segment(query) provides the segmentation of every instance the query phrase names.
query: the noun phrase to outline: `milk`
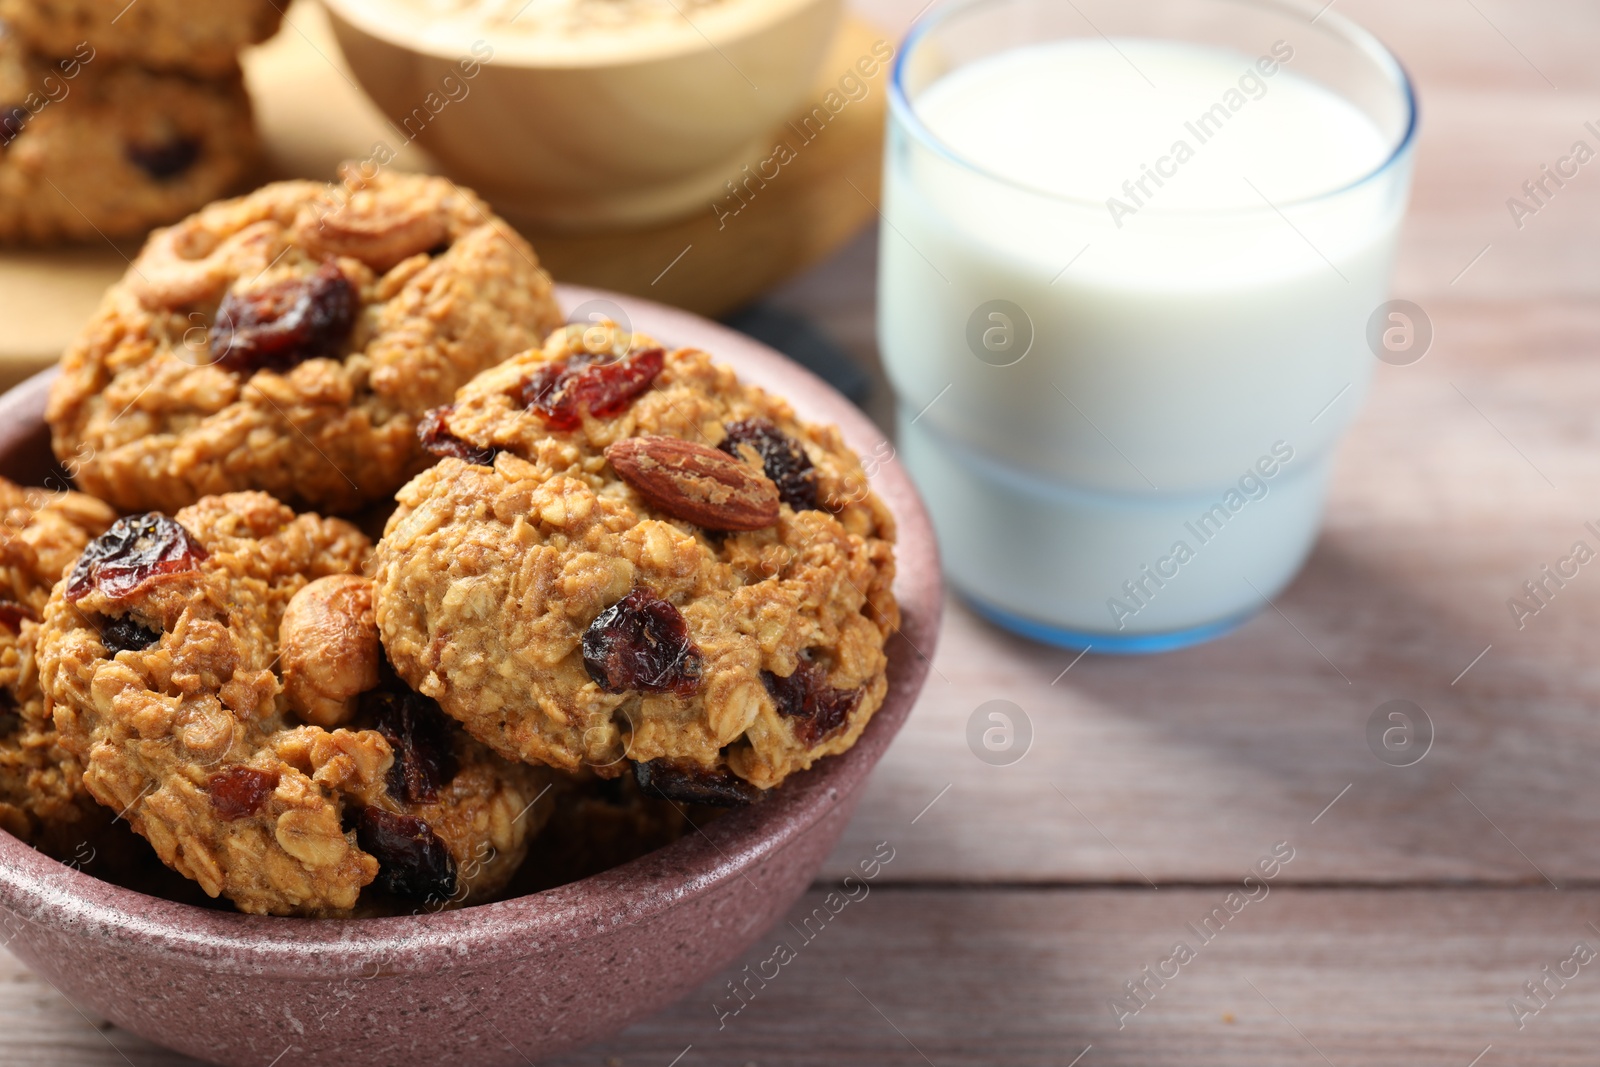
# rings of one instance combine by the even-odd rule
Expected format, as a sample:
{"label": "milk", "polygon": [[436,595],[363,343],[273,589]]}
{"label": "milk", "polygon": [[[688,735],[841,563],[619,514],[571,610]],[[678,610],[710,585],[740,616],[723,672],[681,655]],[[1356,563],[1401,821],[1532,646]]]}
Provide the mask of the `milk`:
{"label": "milk", "polygon": [[1374,359],[1364,342],[1367,319],[1386,297],[1406,181],[1361,181],[1382,168],[1394,145],[1364,112],[1295,70],[1295,47],[1278,40],[1249,55],[1178,42],[1131,38],[1058,40],[983,57],[930,83],[892,121],[884,190],[879,302],[880,343],[898,400],[901,456],[931,506],[951,581],[983,609],[1048,639],[1137,647],[1186,630],[1201,636],[1258,608],[1291,580],[1313,543],[1335,444],[1365,392]]}

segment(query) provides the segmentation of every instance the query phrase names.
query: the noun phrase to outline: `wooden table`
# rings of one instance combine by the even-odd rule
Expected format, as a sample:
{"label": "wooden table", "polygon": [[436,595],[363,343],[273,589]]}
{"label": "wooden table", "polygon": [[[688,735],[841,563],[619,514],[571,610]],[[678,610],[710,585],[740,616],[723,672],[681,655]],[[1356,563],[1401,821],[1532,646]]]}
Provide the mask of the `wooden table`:
{"label": "wooden table", "polygon": [[[1600,163],[1591,164],[1518,231],[1504,202],[1600,121],[1600,10],[1579,0],[1340,0],[1338,9],[1376,29],[1406,61],[1420,85],[1425,113],[1414,210],[1406,230],[1396,293],[1425,307],[1438,331],[1432,353],[1413,367],[1380,367],[1375,391],[1343,453],[1325,533],[1303,577],[1269,610],[1225,641],[1153,660],[1083,659],[1009,638],[953,607],[923,702],[884,762],[849,832],[799,916],[856,860],[888,840],[896,857],[875,884],[721,1031],[714,1010],[725,976],[612,1041],[553,1062],[561,1067],[746,1065],[1217,1065],[1590,1065],[1600,1062],[1600,958],[1517,1021],[1507,1002],[1571,956],[1578,941],[1600,952],[1600,653],[1600,563],[1585,567],[1519,630],[1505,602],[1580,539],[1600,545],[1583,524],[1600,516]],[[0,1064],[165,1065],[186,1062],[90,1020],[8,958],[0,957]],[[873,362],[871,237],[775,295]],[[1380,764],[1365,741],[1369,716],[1391,698],[1419,703],[1436,730],[1431,752],[1407,769]],[[1032,748],[1014,766],[987,766],[966,747],[966,721],[977,705],[1001,697],[1022,706],[1033,726]],[[1263,899],[1245,905],[1208,944],[1192,933],[1279,841],[1294,851]],[[1147,980],[1181,939],[1195,955],[1131,1014],[1123,983]],[[869,15],[903,27],[922,0],[882,0]]]}

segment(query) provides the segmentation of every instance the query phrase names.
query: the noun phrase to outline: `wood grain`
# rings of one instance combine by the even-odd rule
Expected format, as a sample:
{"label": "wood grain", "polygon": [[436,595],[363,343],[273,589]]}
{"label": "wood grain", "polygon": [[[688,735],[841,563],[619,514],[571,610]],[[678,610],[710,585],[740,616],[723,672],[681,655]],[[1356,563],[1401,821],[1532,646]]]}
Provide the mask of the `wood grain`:
{"label": "wood grain", "polygon": [[[1419,86],[1424,114],[1413,209],[1405,230],[1395,292],[1427,309],[1438,338],[1422,363],[1381,371],[1342,456],[1324,533],[1306,572],[1278,603],[1224,642],[1153,660],[1073,659],[1005,636],[958,607],[951,609],[925,697],[878,772],[828,870],[836,877],[883,839],[898,849],[890,872],[720,1032],[712,1005],[731,973],[617,1039],[560,1060],[557,1067],[743,1065],[1052,1065],[1104,1065],[1592,1065],[1600,976],[1588,967],[1519,1031],[1506,1002],[1581,939],[1600,945],[1600,721],[1593,620],[1600,616],[1600,570],[1587,567],[1519,630],[1504,603],[1600,517],[1600,170],[1592,164],[1518,230],[1504,202],[1600,117],[1600,9],[1577,1],[1339,0],[1333,9],[1370,26],[1403,57]],[[101,1036],[41,982],[0,956],[0,1063],[123,1064],[183,1063],[115,1030]],[[1297,849],[1266,900],[1250,905],[1121,1031],[1105,1003],[1223,898],[1247,866],[1280,840]],[[775,294],[873,365],[874,242],[869,236]],[[1385,767],[1368,751],[1363,727],[1377,704],[1396,697],[1421,703],[1437,728],[1434,749],[1411,768]],[[965,747],[966,717],[996,696],[1021,704],[1035,728],[1031,751],[1012,767],[987,767]],[[884,25],[903,28],[922,0],[865,0],[862,12]],[[881,389],[873,414],[890,415]]]}

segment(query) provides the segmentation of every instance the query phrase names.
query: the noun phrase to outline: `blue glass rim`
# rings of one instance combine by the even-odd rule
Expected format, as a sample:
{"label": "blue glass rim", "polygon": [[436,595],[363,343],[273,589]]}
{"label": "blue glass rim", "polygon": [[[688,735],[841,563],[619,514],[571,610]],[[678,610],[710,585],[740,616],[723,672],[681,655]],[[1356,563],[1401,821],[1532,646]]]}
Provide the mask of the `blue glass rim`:
{"label": "blue glass rim", "polygon": [[[923,123],[904,88],[906,66],[927,33],[955,16],[979,8],[1018,2],[1013,0],[945,0],[917,19],[903,40],[888,84],[891,121],[899,123],[936,154],[986,179],[1046,199],[1097,210],[1105,208],[1101,201],[1069,196],[1046,190],[991,171],[951,148]],[[1403,94],[1407,117],[1405,130],[1388,156],[1369,173],[1340,187],[1308,197],[1276,203],[1277,210],[1313,204],[1349,193],[1384,176],[1406,157],[1415,144],[1419,123],[1419,106],[1412,79],[1402,63],[1374,34],[1326,6],[1307,23],[1323,23],[1387,71],[1396,88]],[[1154,208],[1152,213],[1177,217],[1212,217],[1264,213],[1271,209],[1251,206],[1221,209]],[[1309,12],[1311,6],[1292,0],[1209,0],[1284,12]]]}
{"label": "blue glass rim", "polygon": [[1180,630],[1146,634],[1114,634],[1076,630],[1045,623],[1000,609],[961,591],[961,598],[980,616],[1003,629],[1036,642],[1075,651],[1122,656],[1150,655],[1179,650],[1207,643],[1231,633],[1260,612],[1259,607],[1219,620]]}

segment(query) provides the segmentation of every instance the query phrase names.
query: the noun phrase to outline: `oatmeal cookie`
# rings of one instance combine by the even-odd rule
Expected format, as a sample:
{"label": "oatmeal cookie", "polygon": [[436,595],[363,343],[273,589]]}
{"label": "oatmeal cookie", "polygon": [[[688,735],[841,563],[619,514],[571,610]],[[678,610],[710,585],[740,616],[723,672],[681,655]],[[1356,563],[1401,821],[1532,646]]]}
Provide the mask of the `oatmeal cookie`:
{"label": "oatmeal cookie", "polygon": [[82,789],[80,763],[60,746],[39,685],[35,656],[39,627],[53,585],[91,539],[104,531],[117,517],[106,504],[82,494],[21,487],[0,478],[0,827],[62,859],[103,830],[99,808]]}
{"label": "oatmeal cookie", "polygon": [[[353,632],[372,624],[357,573],[371,549],[367,539],[346,522],[295,513],[263,493],[241,493],[203,499],[172,518],[156,513],[121,520],[90,544],[50,598],[39,644],[40,677],[64,747],[83,763],[83,784],[99,802],[122,812],[167,865],[247,912],[319,917],[370,913],[373,894],[439,906],[478,899],[507,879],[539,818],[540,771],[502,761],[465,737],[427,702],[391,679],[363,692],[350,692],[350,679],[371,682],[373,673],[332,664],[307,679],[308,642],[343,633],[339,651],[377,647]],[[310,725],[294,714],[308,692],[340,697],[347,706],[310,713],[335,728]],[[296,687],[286,690],[275,672],[281,656],[299,664]]]}
{"label": "oatmeal cookie", "polygon": [[149,71],[96,58],[92,50],[57,61],[31,56],[0,26],[0,242],[39,242],[135,236],[178,218],[239,185],[260,153],[249,100],[238,72],[206,80]]}
{"label": "oatmeal cookie", "polygon": [[570,326],[533,350],[480,375],[423,425],[428,447],[445,458],[404,487],[375,555],[378,621],[386,651],[399,674],[485,742],[510,757],[615,776],[630,767],[648,790],[690,802],[737,803],[855,742],[886,693],[884,643],[899,620],[892,594],[894,522],[835,428],[800,423],[787,403],[747,385],[701,350],[664,351],[646,338]]}
{"label": "oatmeal cookie", "polygon": [[79,485],[126,510],[176,510],[208,494],[260,488],[291,504],[346,514],[388,497],[427,462],[415,438],[417,418],[479,372],[540,340],[561,321],[549,277],[539,269],[532,249],[473,196],[442,177],[381,173],[368,179],[348,167],[345,185],[281,182],[239,199],[217,203],[153,236],[124,279],[112,288],[85,333],[67,352],[47,412],[58,456],[87,445],[93,452],[78,473]]}
{"label": "oatmeal cookie", "polygon": [[272,0],[141,0],[131,4],[126,0],[0,0],[0,18],[32,51],[49,56],[70,56],[85,43],[106,61],[127,61],[147,67],[215,76],[231,73],[238,65],[238,52],[246,45],[262,42],[277,32],[281,19],[280,5]]}
{"label": "oatmeal cookie", "polygon": [[[370,580],[352,575],[335,575],[311,582],[291,599],[280,625],[280,669],[289,708],[302,722],[329,729],[349,726],[375,746],[380,735],[394,752],[394,761],[381,777],[355,775],[342,785],[348,818],[355,819],[358,846],[381,859],[377,887],[388,897],[442,905],[486,902],[508,884],[526,856],[528,843],[548,818],[565,784],[547,769],[504,760],[443,715],[437,704],[401,683],[383,658],[375,620]],[[379,900],[389,910],[404,906]]]}

